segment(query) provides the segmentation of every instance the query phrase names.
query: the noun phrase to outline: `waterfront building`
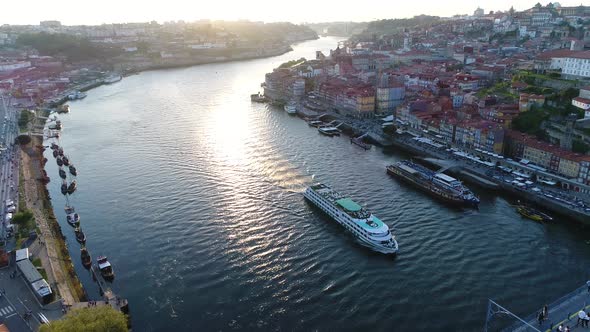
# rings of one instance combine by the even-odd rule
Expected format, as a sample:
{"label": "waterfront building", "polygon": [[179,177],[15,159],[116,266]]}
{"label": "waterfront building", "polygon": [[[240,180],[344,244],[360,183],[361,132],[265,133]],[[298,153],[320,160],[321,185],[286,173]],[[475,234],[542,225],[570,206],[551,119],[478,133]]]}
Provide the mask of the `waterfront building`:
{"label": "waterfront building", "polygon": [[264,91],[264,95],[271,100],[280,103],[285,103],[291,100],[301,98],[305,93],[305,80],[299,77],[288,69],[278,69],[265,75]]}
{"label": "waterfront building", "polygon": [[375,89],[371,87],[355,87],[348,89],[342,93],[338,94],[336,100],[336,108],[347,114],[360,118],[372,118],[375,113]]}
{"label": "waterfront building", "polygon": [[405,96],[405,88],[404,84],[399,82],[396,78],[391,76],[388,74],[383,74],[380,78],[376,90],[376,111],[380,113],[391,113],[396,107],[402,103]]}
{"label": "waterfront building", "polygon": [[[587,185],[590,184],[590,156],[578,154],[567,150],[562,149],[557,146],[545,142],[539,141],[536,137],[510,130],[506,134],[507,143],[505,151],[505,155],[515,158],[525,160],[538,166],[552,173],[578,183]],[[574,183],[570,183],[566,181],[561,181],[564,188],[578,191],[583,190],[587,188]]]}

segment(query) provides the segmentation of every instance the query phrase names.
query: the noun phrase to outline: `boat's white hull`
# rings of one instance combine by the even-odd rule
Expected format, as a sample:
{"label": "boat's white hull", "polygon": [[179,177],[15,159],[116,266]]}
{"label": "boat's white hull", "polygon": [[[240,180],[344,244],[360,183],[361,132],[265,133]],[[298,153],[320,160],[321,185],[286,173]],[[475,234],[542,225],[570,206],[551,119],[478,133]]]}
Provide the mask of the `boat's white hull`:
{"label": "boat's white hull", "polygon": [[341,215],[339,210],[333,211],[322,205],[331,203],[324,201],[323,204],[319,202],[317,198],[312,196],[309,191],[311,189],[307,189],[304,193],[304,197],[342,226],[354,236],[360,244],[369,248],[374,251],[376,251],[385,254],[396,254],[398,250],[398,246],[396,241],[394,240],[395,245],[391,247],[389,246],[385,246],[379,243],[374,242],[370,239],[366,238],[358,233],[345,217]]}

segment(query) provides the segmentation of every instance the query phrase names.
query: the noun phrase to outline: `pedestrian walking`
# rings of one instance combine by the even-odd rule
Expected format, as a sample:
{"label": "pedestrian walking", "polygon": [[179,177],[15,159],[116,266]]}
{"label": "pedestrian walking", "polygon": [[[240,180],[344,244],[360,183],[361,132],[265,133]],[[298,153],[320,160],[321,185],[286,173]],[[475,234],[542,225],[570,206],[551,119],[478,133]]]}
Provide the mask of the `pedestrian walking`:
{"label": "pedestrian walking", "polygon": [[581,322],[583,327],[584,322],[585,317],[586,319],[586,314],[584,310],[580,310],[578,314],[578,318],[577,320],[576,327],[580,325]]}
{"label": "pedestrian walking", "polygon": [[589,280],[586,282],[587,288],[588,293],[590,293],[590,280]]}
{"label": "pedestrian walking", "polygon": [[544,319],[543,315],[543,311],[540,311],[538,314],[537,319],[540,327],[542,324]]}
{"label": "pedestrian walking", "polygon": [[544,320],[547,320],[548,318],[548,305],[546,304],[543,308],[543,316]]}
{"label": "pedestrian walking", "polygon": [[589,314],[587,311],[583,321],[583,326],[587,327],[589,326],[590,318]]}

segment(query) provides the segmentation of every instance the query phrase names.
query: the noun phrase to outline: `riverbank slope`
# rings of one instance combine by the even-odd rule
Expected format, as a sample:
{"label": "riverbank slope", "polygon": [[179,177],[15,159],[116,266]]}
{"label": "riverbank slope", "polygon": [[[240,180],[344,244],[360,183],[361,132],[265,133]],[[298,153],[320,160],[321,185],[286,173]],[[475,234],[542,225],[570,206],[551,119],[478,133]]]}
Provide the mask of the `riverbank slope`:
{"label": "riverbank slope", "polygon": [[45,247],[46,255],[40,256],[44,268],[47,272],[49,280],[53,287],[57,287],[57,290],[65,305],[69,305],[84,300],[86,296],[82,285],[77,276],[59,224],[55,216],[46,185],[41,182],[43,166],[43,154],[37,147],[43,144],[41,137],[32,137],[31,143],[21,148],[21,158],[23,185],[21,189],[21,194],[26,208],[32,211],[37,225],[41,233],[40,236]]}

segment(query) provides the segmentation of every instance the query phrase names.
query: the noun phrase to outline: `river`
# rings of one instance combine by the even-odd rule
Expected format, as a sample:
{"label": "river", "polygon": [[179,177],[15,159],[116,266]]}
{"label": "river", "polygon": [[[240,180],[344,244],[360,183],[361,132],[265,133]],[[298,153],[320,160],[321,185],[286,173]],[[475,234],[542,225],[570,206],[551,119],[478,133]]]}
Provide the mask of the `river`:
{"label": "river", "polygon": [[[346,137],[325,138],[300,119],[263,104],[250,103],[249,94],[259,91],[265,74],[287,60],[315,57],[315,51],[336,48],[337,39],[328,37],[295,45],[292,52],[272,58],[145,72],[90,91],[86,99],[70,103],[72,113],[60,116],[64,125],[61,143],[78,170],[78,190],[70,199],[78,210],[92,256],[107,255],[117,274],[112,288],[129,300],[134,331],[285,330],[373,330],[378,331],[433,330],[482,330],[488,297],[519,314],[527,314],[585,282],[589,275],[590,257],[589,232],[560,220],[548,226],[519,218],[509,199],[486,193],[484,189],[470,186],[482,199],[479,211],[453,209],[386,175],[385,166],[405,156],[376,148],[366,151],[350,143]],[[368,251],[301,197],[304,189],[316,181],[324,182],[367,207],[392,228],[401,249],[396,259]],[[91,298],[98,299],[97,288],[80,262],[78,244],[65,220],[57,170],[53,157],[48,156],[49,189],[79,275]]]}

